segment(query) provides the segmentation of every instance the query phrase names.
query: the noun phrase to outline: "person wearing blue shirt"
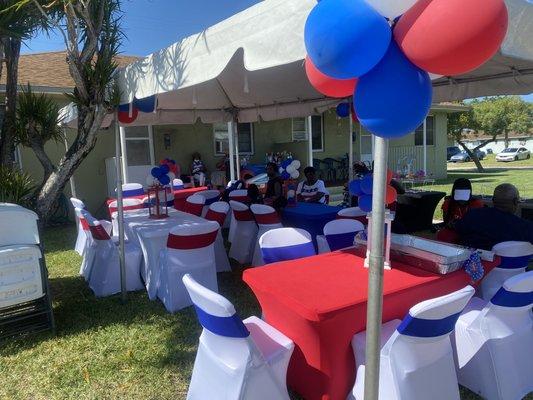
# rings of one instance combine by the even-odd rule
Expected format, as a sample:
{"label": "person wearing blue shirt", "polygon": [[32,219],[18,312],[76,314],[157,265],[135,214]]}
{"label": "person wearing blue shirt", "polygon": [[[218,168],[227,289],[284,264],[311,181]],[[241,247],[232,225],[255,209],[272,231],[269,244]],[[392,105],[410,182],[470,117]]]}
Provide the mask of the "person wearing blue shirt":
{"label": "person wearing blue shirt", "polygon": [[468,247],[491,250],[494,245],[501,242],[510,241],[524,241],[533,242],[533,222],[521,218],[516,215],[518,209],[519,197],[519,192],[516,187],[510,184],[501,184],[495,188],[493,196],[493,207],[488,207],[472,209],[467,212],[462,219],[456,221],[454,228],[459,235],[460,244]]}

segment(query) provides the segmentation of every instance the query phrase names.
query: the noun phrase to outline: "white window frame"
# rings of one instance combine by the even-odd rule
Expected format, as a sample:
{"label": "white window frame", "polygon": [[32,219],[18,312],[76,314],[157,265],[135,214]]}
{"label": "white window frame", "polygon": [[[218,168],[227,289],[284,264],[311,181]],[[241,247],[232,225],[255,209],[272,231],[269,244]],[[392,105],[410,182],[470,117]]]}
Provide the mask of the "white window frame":
{"label": "white window frame", "polygon": [[[426,147],[435,146],[436,138],[436,120],[434,115],[429,114],[429,115],[426,116],[426,124],[427,126],[427,122],[431,117],[433,120],[433,143],[431,144],[427,144]],[[423,143],[420,144],[416,144],[416,129],[418,129],[418,126],[413,133],[414,137],[414,145],[417,147],[423,147]],[[422,130],[423,128],[423,122],[422,124]]]}
{"label": "white window frame", "polygon": [[[228,123],[218,123],[212,124],[213,132],[213,146],[214,156],[218,157],[226,155],[223,153],[219,153],[217,150],[217,141],[215,137],[216,127],[217,125],[221,127],[224,125],[224,130],[220,129],[219,131],[222,132],[222,131],[226,132],[228,139],[228,145],[229,147],[229,142]],[[239,155],[255,155],[254,128],[254,123],[246,123],[250,125],[251,152],[247,152],[241,151],[240,146],[239,147]],[[238,139],[238,131],[237,133],[237,141]],[[238,130],[238,123],[237,128]]]}
{"label": "white window frame", "polygon": [[[309,141],[309,134],[308,129],[312,129],[312,127],[308,127],[307,121],[307,117],[297,118],[291,118],[291,137],[293,142]],[[324,152],[324,118],[322,114],[318,115],[313,115],[313,117],[320,117],[321,135],[321,147],[318,149],[313,148],[313,152],[316,153],[320,152]],[[294,123],[296,119],[302,119],[304,123],[305,129],[305,133],[303,130],[296,131],[297,135],[301,135],[302,132],[304,132],[304,136],[296,137],[295,136]]]}

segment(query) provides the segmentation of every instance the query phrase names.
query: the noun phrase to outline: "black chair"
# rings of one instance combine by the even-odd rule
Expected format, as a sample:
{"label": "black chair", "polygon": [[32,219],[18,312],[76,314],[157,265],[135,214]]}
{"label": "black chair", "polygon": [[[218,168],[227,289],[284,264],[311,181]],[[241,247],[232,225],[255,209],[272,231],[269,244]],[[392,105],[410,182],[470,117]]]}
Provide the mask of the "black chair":
{"label": "black chair", "polygon": [[398,195],[395,216],[392,226],[393,232],[403,234],[432,229],[433,225],[433,218],[435,210],[440,200],[445,197],[446,193],[435,191],[425,191],[427,192],[409,193]]}

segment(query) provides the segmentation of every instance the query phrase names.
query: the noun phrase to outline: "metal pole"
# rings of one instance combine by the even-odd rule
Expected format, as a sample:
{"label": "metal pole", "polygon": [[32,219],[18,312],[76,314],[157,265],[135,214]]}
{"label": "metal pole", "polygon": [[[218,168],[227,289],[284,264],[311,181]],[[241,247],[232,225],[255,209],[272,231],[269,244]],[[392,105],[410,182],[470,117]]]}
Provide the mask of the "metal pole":
{"label": "metal pole", "polygon": [[427,117],[426,117],[423,122],[423,169],[425,174],[427,174]]}
{"label": "metal pole", "polygon": [[348,167],[348,177],[349,181],[352,181],[354,177],[353,172],[353,121],[352,117],[353,115],[351,111],[350,110],[349,121],[349,146]]}
{"label": "metal pole", "polygon": [[118,113],[115,111],[115,125],[116,147],[116,152],[115,156],[116,164],[116,188],[118,228],[119,246],[120,281],[121,285],[121,298],[124,303],[127,299],[126,280],[125,255],[125,248],[123,218],[124,215],[123,210],[122,176],[121,149],[121,134],[122,127],[119,128],[118,117]]}
{"label": "metal pole", "polygon": [[235,147],[236,165],[237,179],[240,179],[240,163],[239,146],[238,127],[236,120],[233,125],[234,125],[234,137]]}
{"label": "metal pole", "polygon": [[307,119],[306,127],[308,138],[308,166],[313,166],[313,158],[312,137],[312,116],[308,116]]}
{"label": "metal pole", "polygon": [[[74,175],[72,175],[69,180],[70,185],[71,195],[72,197],[77,198],[76,186],[75,185]],[[65,147],[65,151],[68,152],[69,147],[67,139],[67,132],[66,127],[62,127],[64,142]],[[77,221],[77,216],[76,219]]]}
{"label": "metal pole", "polygon": [[366,354],[364,400],[378,400],[379,390],[379,376],[380,354],[381,347],[380,336],[382,317],[384,252],[385,195],[388,151],[388,140],[376,136],[375,141],[375,153],[373,177],[373,189],[371,231],[371,243],[369,264],[366,342]]}
{"label": "metal pole", "polygon": [[121,126],[119,126],[120,137],[121,153],[123,155],[121,159],[122,173],[123,181],[128,184],[129,180],[127,165],[127,154],[126,139],[126,135],[125,128]]}
{"label": "metal pole", "polygon": [[234,149],[234,134],[233,121],[229,121],[228,124],[229,155],[230,169],[230,180],[233,181],[235,180],[235,167],[234,162],[235,164]]}

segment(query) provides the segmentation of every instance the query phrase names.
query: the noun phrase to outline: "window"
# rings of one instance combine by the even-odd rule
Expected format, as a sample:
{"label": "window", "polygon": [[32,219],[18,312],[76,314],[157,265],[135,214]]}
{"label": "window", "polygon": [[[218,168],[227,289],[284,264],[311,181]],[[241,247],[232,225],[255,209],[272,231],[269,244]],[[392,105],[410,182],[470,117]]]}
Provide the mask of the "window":
{"label": "window", "polygon": [[[426,121],[426,142],[427,146],[435,144],[435,125],[434,116],[427,116]],[[415,146],[423,146],[423,123],[415,131]]]}
{"label": "window", "polygon": [[[312,143],[313,151],[324,151],[323,124],[323,120],[321,115],[312,116]],[[292,118],[292,141],[307,141],[308,139],[306,127],[306,118],[305,117],[301,118]]]}
{"label": "window", "polygon": [[151,155],[150,136],[149,130],[147,126],[134,126],[125,128],[125,153],[128,166],[144,166],[153,164]]}
{"label": "window", "polygon": [[[237,126],[238,140],[239,154],[254,154],[253,127],[252,123],[238,123]],[[214,135],[214,148],[216,156],[227,154],[229,153],[229,144],[228,125],[225,123],[218,123],[213,125]]]}

